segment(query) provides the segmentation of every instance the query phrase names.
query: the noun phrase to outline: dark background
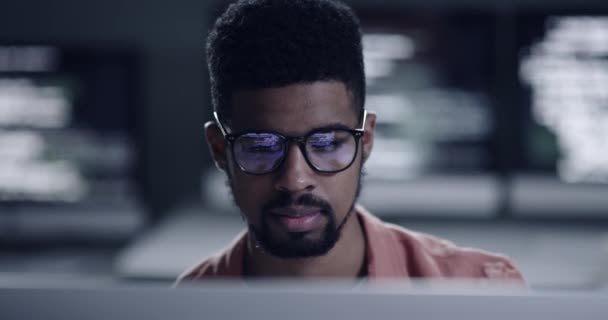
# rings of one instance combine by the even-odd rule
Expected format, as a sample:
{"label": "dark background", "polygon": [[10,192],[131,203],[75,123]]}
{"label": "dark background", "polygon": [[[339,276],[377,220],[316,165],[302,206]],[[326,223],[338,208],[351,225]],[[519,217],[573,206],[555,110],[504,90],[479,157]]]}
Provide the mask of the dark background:
{"label": "dark background", "polygon": [[[134,173],[138,192],[148,223],[145,229],[132,236],[136,240],[140,235],[161,234],[155,227],[170,224],[165,221],[178,213],[184,204],[201,202],[201,194],[223,190],[205,190],[208,186],[202,176],[212,165],[203,136],[203,123],[212,118],[205,61],[205,39],[211,24],[227,5],[225,1],[178,0],[174,1],[75,1],[65,0],[43,1],[3,1],[0,5],[0,43],[16,43],[98,48],[125,48],[137,56],[136,96],[131,127],[138,156]],[[518,0],[402,1],[396,0],[356,1],[348,1],[363,18],[380,21],[405,17],[416,19],[416,23],[435,25],[446,42],[436,52],[443,52],[442,61],[465,60],[476,68],[480,62],[484,73],[481,79],[469,79],[466,62],[461,70],[456,69],[447,79],[446,85],[462,83],[466,78],[472,88],[485,90],[491,97],[492,115],[495,125],[490,139],[484,146],[489,153],[489,160],[480,170],[498,177],[500,193],[498,208],[489,215],[491,221],[476,221],[454,222],[454,217],[420,227],[466,241],[471,234],[482,235],[471,244],[485,243],[484,235],[493,239],[488,249],[503,250],[501,238],[514,243],[510,254],[517,254],[527,246],[527,235],[540,233],[527,221],[504,222],[512,211],[509,186],[514,172],[531,172],[550,173],[556,170],[553,163],[535,163],[526,152],[527,122],[529,118],[529,90],[518,83],[519,56],[518,49],[542,37],[545,16],[557,14],[608,14],[608,2],[604,0],[534,0]],[[40,242],[26,246],[1,243],[0,261],[17,271],[25,265],[38,272],[53,262],[55,270],[68,273],[95,270],[102,274],[122,273],[135,278],[154,278],[157,272],[125,267],[115,269],[114,259],[119,251],[131,245],[142,248],[138,241],[91,247],[95,240],[89,240],[72,249],[74,242],[55,244],[44,243],[45,251],[39,251]],[[594,214],[591,218],[578,219],[575,212],[564,220],[536,221],[536,226],[552,225],[560,228],[581,220],[587,222],[578,229],[550,231],[550,239],[584,239],[579,242],[569,242],[574,252],[604,236],[607,215]],[[477,38],[465,38],[468,28],[490,42],[478,56],[460,56],[449,49],[451,45],[476,46]],[[562,261],[564,256],[550,257],[526,252],[519,255],[523,261],[530,257],[545,261]],[[156,249],[158,260],[145,260],[162,266],[164,253],[171,254],[170,249]],[[544,270],[533,263],[524,264],[531,275],[542,275]],[[566,271],[582,274],[590,270],[573,268]],[[169,278],[178,264],[161,276]],[[126,256],[133,258],[134,252],[127,248]],[[535,281],[541,286],[552,280]],[[542,253],[550,253],[549,247],[543,247]],[[201,210],[197,207],[192,215],[200,214]],[[555,278],[564,278],[563,274],[555,273]],[[444,232],[446,226],[456,231]],[[198,228],[188,231],[196,235]],[[600,259],[594,252],[588,255]],[[189,225],[182,222],[181,229]]]}

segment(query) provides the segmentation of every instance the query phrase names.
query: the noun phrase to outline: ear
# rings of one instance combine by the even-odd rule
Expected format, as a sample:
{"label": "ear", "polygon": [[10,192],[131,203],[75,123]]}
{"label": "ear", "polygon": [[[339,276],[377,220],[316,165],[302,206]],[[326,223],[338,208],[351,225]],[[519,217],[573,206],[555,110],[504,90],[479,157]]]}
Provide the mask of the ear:
{"label": "ear", "polygon": [[207,121],[204,126],[205,132],[206,141],[217,168],[223,171],[227,170],[226,142],[220,129],[216,123],[212,121]]}
{"label": "ear", "polygon": [[366,122],[364,128],[365,132],[361,139],[362,141],[363,163],[367,160],[371,154],[373,146],[374,140],[374,136],[376,121],[376,114],[371,111],[367,112]]}

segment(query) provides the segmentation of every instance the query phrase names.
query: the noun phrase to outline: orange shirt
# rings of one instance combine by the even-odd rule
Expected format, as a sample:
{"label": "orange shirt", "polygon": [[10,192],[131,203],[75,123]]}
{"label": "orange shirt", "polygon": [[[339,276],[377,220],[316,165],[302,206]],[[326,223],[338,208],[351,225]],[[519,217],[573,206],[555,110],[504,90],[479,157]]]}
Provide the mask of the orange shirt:
{"label": "orange shirt", "polygon": [[[356,206],[356,213],[362,224],[366,237],[366,250],[367,276],[369,280],[396,278],[400,279],[415,278],[482,278],[512,281],[519,284],[524,284],[524,278],[508,257],[475,249],[458,247],[451,242],[426,234],[412,231],[396,225],[383,222],[360,206]],[[243,264],[247,239],[247,234],[244,230],[225,250],[206,259],[181,275],[178,279],[178,283],[183,280],[195,280],[215,278],[237,278],[243,276]]]}

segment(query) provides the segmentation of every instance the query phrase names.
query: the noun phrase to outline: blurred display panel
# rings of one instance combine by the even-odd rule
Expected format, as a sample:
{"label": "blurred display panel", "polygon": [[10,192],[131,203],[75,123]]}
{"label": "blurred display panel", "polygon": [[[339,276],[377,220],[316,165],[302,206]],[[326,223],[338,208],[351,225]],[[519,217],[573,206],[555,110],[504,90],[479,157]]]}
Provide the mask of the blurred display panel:
{"label": "blurred display panel", "polygon": [[518,24],[518,36],[520,43],[520,61],[519,76],[526,94],[524,108],[524,155],[514,182],[514,206],[516,213],[566,216],[597,215],[604,216],[608,214],[608,108],[608,15],[529,15],[520,17]]}
{"label": "blurred display panel", "polygon": [[386,179],[407,179],[425,174],[442,173],[473,173],[490,172],[495,167],[490,147],[493,142],[493,120],[490,91],[492,86],[493,50],[493,19],[489,16],[455,16],[423,15],[390,17],[380,14],[367,17],[364,12],[362,19],[364,34],[363,40],[368,89],[367,108],[378,113],[377,139],[374,148],[374,161],[367,165],[371,177]]}
{"label": "blurred display panel", "polygon": [[388,214],[490,216],[496,213],[499,195],[495,175],[497,168],[495,149],[495,119],[491,93],[493,83],[495,24],[492,15],[462,14],[447,15],[437,14],[373,12],[361,10],[360,14],[364,32],[363,41],[368,90],[366,107],[378,114],[373,156],[366,164],[367,173],[362,202],[372,208]]}
{"label": "blurred display panel", "polygon": [[[135,198],[137,154],[135,142],[136,62],[134,53],[122,50],[53,47],[49,46],[0,45],[0,215],[0,223],[4,221],[8,225],[18,225],[21,230],[34,229],[33,234],[48,227],[54,230],[62,226],[87,224],[93,229],[115,219],[122,212],[132,213],[137,207]],[[128,226],[133,226],[134,220],[130,218]]]}

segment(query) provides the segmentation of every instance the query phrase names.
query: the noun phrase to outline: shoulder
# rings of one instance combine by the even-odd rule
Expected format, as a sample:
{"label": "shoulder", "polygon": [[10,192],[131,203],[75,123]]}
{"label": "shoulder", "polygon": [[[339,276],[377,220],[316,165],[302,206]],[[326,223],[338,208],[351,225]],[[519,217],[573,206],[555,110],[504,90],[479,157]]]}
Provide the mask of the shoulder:
{"label": "shoulder", "polygon": [[176,281],[175,285],[178,285],[182,283],[197,280],[201,280],[206,278],[210,278],[218,276],[219,272],[220,266],[221,255],[214,255],[216,256],[209,257],[191,267],[181,274]]}
{"label": "shoulder", "polygon": [[387,228],[398,241],[402,243],[409,252],[407,255],[418,274],[426,277],[428,272],[432,276],[463,278],[484,278],[519,282],[524,283],[523,276],[510,258],[504,255],[474,248],[459,246],[450,241],[428,234],[414,231],[390,224],[386,224]]}
{"label": "shoulder", "polygon": [[365,226],[369,244],[375,252],[370,254],[391,261],[391,265],[399,267],[403,274],[411,277],[482,278],[496,280],[503,280],[520,284],[525,284],[522,274],[508,256],[478,249],[458,246],[450,241],[426,233],[410,230],[397,225],[385,222],[375,216],[359,206],[358,210]]}
{"label": "shoulder", "polygon": [[216,254],[206,258],[188,269],[179,276],[174,285],[175,286],[185,282],[218,278],[230,278],[242,276],[243,268],[242,264],[243,262],[244,248],[246,244],[246,232],[242,232],[228,247]]}

